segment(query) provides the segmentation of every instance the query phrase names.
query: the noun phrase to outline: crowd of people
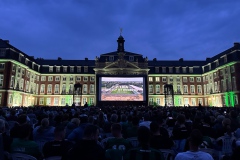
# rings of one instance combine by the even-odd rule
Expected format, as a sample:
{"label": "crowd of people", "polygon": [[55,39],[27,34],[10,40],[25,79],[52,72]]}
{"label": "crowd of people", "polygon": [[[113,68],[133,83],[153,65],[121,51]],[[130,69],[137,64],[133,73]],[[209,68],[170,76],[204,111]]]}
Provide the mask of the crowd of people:
{"label": "crowd of people", "polygon": [[[109,106],[103,107],[16,107],[12,108],[4,107],[0,108],[0,132],[2,136],[4,151],[10,155],[13,153],[23,153],[34,157],[40,160],[50,157],[57,156],[64,160],[73,160],[77,159],[90,160],[109,160],[113,159],[138,160],[162,160],[167,159],[171,156],[177,160],[189,160],[193,158],[197,160],[211,160],[215,159],[214,155],[205,151],[209,150],[214,151],[223,159],[235,160],[240,159],[240,149],[238,145],[240,136],[240,108],[196,107],[163,107]],[[166,150],[171,151],[172,155],[163,154]],[[6,159],[10,157],[5,156]]]}

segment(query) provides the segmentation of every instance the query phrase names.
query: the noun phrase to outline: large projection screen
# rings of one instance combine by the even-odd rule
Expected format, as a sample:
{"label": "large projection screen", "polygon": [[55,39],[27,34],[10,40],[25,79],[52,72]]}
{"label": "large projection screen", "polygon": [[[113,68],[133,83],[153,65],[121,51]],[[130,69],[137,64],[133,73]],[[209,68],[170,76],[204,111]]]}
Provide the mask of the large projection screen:
{"label": "large projection screen", "polygon": [[99,97],[100,101],[145,101],[145,78],[143,77],[100,77],[99,82],[99,89],[100,93]]}

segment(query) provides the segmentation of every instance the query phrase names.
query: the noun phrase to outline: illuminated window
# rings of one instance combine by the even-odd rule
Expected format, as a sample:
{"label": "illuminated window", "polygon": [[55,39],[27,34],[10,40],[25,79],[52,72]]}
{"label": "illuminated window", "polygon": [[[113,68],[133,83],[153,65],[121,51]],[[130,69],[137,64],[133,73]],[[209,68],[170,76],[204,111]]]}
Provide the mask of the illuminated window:
{"label": "illuminated window", "polygon": [[186,73],[186,67],[183,67],[182,69],[183,73]]}
{"label": "illuminated window", "polygon": [[14,76],[11,76],[10,88],[13,88],[14,86]]}
{"label": "illuminated window", "polygon": [[81,66],[77,66],[77,72],[80,73],[81,71]]}
{"label": "illuminated window", "polygon": [[198,93],[202,93],[202,89],[201,85],[197,85],[197,89]]}
{"label": "illuminated window", "polygon": [[81,81],[81,77],[79,75],[76,79],[76,81]]}
{"label": "illuminated window", "polygon": [[83,94],[87,94],[87,92],[88,88],[86,84],[84,84],[83,87]]}
{"label": "illuminated window", "polygon": [[16,66],[14,65],[12,65],[12,71],[15,72],[16,68]]}
{"label": "illuminated window", "polygon": [[160,105],[160,98],[156,98],[156,101],[157,105]]}
{"label": "illuminated window", "polygon": [[44,76],[42,76],[41,79],[41,81],[46,81],[46,77]]}
{"label": "illuminated window", "polygon": [[193,73],[193,67],[189,67],[189,73]]}
{"label": "illuminated window", "polygon": [[195,86],[193,85],[191,85],[190,88],[191,93],[195,93]]}
{"label": "illuminated window", "polygon": [[166,82],[166,80],[167,82],[166,77],[162,77],[162,82]]}
{"label": "illuminated window", "polygon": [[155,81],[158,82],[160,81],[160,78],[159,77],[155,77]]}
{"label": "illuminated window", "polygon": [[54,105],[57,106],[59,105],[59,98],[54,98]]}
{"label": "illuminated window", "polygon": [[67,72],[67,66],[64,66],[63,68],[63,72]]}
{"label": "illuminated window", "polygon": [[149,93],[151,93],[152,95],[153,91],[153,85],[149,85]]}
{"label": "illuminated window", "polygon": [[26,84],[25,91],[28,92],[29,92],[29,81],[27,81]]}
{"label": "illuminated window", "polygon": [[72,94],[73,92],[73,84],[70,84],[69,87],[69,94]]}
{"label": "illuminated window", "polygon": [[88,71],[88,66],[84,66],[84,73],[87,73]]}
{"label": "illuminated window", "polygon": [[84,77],[83,81],[88,81],[88,77]]}
{"label": "illuminated window", "polygon": [[149,98],[149,105],[153,105],[154,104],[153,99],[154,98]]}
{"label": "illuminated window", "polygon": [[156,85],[156,94],[160,94],[160,85]]}
{"label": "illuminated window", "polygon": [[94,86],[95,88],[94,84],[91,84],[90,87],[90,94],[94,94],[94,89],[95,91]]}
{"label": "illuminated window", "polygon": [[184,105],[187,106],[189,105],[189,99],[188,98],[184,98]]}
{"label": "illuminated window", "polygon": [[191,77],[189,78],[190,82],[194,82],[194,77]]}
{"label": "illuminated window", "polygon": [[94,103],[94,98],[90,98],[90,104],[93,105]]}
{"label": "illuminated window", "polygon": [[60,76],[56,76],[55,79],[55,81],[60,81]]}
{"label": "illuminated window", "polygon": [[65,98],[62,98],[61,101],[61,105],[66,105]]}
{"label": "illuminated window", "polygon": [[202,100],[202,98],[198,98],[198,104],[199,104],[203,105]]}
{"label": "illuminated window", "polygon": [[201,82],[201,77],[198,77],[196,78],[197,82]]}
{"label": "illuminated window", "polygon": [[58,65],[56,68],[56,72],[60,72],[60,67]]}
{"label": "illuminated window", "polygon": [[48,76],[48,81],[53,81],[53,76]]}
{"label": "illuminated window", "polygon": [[214,86],[215,92],[218,92],[218,86],[217,82],[214,82]]}
{"label": "illuminated window", "polygon": [[90,81],[93,81],[91,82],[95,81],[95,77],[91,76],[90,79]]}
{"label": "illuminated window", "polygon": [[169,81],[172,82],[173,82],[173,77],[169,77]]}
{"label": "illuminated window", "polygon": [[53,72],[53,67],[51,66],[49,66],[49,72]]}
{"label": "illuminated window", "polygon": [[4,69],[5,67],[5,63],[0,63],[0,69]]}
{"label": "illuminated window", "polygon": [[87,98],[85,96],[83,99],[83,104],[86,104],[87,102]]}
{"label": "illuminated window", "polygon": [[188,86],[186,85],[182,86],[184,87],[184,93],[187,94],[188,92]]}
{"label": "illuminated window", "polygon": [[70,68],[70,72],[74,72],[74,67],[72,65]]}
{"label": "illuminated window", "polygon": [[51,105],[51,98],[47,98],[47,105]]}
{"label": "illuminated window", "polygon": [[188,82],[187,77],[183,77],[183,82]]}
{"label": "illuminated window", "polygon": [[72,76],[68,79],[71,81],[75,80],[74,79]]}
{"label": "illuminated window", "polygon": [[177,77],[176,80],[178,82],[180,82],[180,77]]}
{"label": "illuminated window", "polygon": [[235,70],[234,66],[231,66],[231,73],[234,73],[235,71]]}
{"label": "illuminated window", "polygon": [[177,85],[177,93],[180,94],[181,94],[181,85]]}
{"label": "illuminated window", "polygon": [[196,106],[196,99],[195,98],[191,98],[191,102],[192,106]]}
{"label": "illuminated window", "polygon": [[149,77],[149,81],[152,82],[153,81],[153,77]]}
{"label": "illuminated window", "polygon": [[52,85],[50,84],[48,84],[47,91],[47,93],[52,93]]}
{"label": "illuminated window", "polygon": [[35,91],[36,90],[35,92],[37,93],[35,94],[38,94],[38,90],[39,84],[38,85],[37,83]]}
{"label": "illuminated window", "polygon": [[129,56],[129,61],[134,61],[134,57],[133,56]]}
{"label": "illuminated window", "polygon": [[39,103],[41,105],[45,104],[44,103],[44,98],[40,98]]}
{"label": "illuminated window", "polygon": [[62,81],[66,81],[66,77],[62,77]]}
{"label": "illuminated window", "polygon": [[62,84],[62,94],[66,94],[66,84]]}
{"label": "illuminated window", "polygon": [[54,93],[58,94],[59,92],[59,84],[55,84],[54,91]]}

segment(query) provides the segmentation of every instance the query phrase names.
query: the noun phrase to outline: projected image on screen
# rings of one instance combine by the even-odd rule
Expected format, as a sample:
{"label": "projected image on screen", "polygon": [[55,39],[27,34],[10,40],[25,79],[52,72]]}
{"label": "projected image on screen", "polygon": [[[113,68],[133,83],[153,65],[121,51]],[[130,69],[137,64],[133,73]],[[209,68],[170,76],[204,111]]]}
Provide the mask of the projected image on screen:
{"label": "projected image on screen", "polygon": [[101,80],[101,101],[142,101],[144,100],[143,83],[143,77],[135,77],[131,78],[127,77],[102,77]]}

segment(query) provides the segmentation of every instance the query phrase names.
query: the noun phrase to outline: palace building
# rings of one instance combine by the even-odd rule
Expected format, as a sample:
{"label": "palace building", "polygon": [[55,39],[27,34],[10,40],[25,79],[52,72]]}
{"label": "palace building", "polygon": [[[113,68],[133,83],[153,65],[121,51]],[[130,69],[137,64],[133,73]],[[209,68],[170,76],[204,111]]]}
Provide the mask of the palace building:
{"label": "palace building", "polygon": [[[197,106],[200,104],[204,106],[233,107],[239,106],[240,76],[240,43],[236,43],[230,48],[210,58],[200,61],[187,61],[182,58],[178,60],[170,60],[166,61],[155,58],[152,61],[140,54],[126,51],[124,47],[125,39],[120,35],[117,41],[117,50],[97,56],[94,61],[87,58],[83,60],[65,60],[61,58],[57,58],[53,60],[32,57],[11,45],[8,40],[4,40],[0,39],[0,106],[63,106],[75,104],[80,105],[87,103],[90,105],[114,105],[118,104],[155,105],[164,106],[166,101],[164,93],[164,85],[169,84],[173,85],[174,101],[166,103],[177,106]],[[75,84],[80,84],[82,89],[75,88]]]}

